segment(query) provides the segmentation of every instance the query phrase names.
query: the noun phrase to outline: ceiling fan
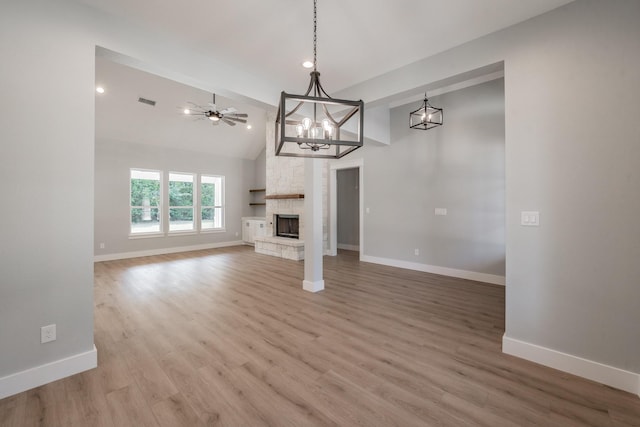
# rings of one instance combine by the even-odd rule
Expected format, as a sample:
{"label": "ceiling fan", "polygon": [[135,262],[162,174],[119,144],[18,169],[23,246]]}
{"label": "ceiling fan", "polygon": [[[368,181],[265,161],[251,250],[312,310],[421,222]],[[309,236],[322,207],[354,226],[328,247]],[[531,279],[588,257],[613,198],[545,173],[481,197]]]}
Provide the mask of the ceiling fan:
{"label": "ceiling fan", "polygon": [[192,106],[184,110],[184,115],[189,115],[198,116],[199,119],[209,119],[213,125],[218,125],[221,121],[231,126],[235,126],[236,122],[243,123],[247,123],[248,114],[244,113],[238,113],[234,107],[231,107],[220,110],[217,109],[216,102],[216,97],[214,92],[213,97],[213,102],[208,104],[207,106],[201,106],[191,102],[187,102]]}

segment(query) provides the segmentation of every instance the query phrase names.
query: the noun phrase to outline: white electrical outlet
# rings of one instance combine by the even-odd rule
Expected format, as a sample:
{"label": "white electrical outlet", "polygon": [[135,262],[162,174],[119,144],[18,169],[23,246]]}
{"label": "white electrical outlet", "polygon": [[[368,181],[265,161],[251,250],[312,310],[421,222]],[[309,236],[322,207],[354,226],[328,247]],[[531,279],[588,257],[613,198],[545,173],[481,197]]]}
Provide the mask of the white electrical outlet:
{"label": "white electrical outlet", "polygon": [[105,247],[105,243],[100,243],[100,249],[104,249]]}
{"label": "white electrical outlet", "polygon": [[239,232],[235,232],[235,236],[238,237],[239,236]]}
{"label": "white electrical outlet", "polygon": [[419,254],[419,249],[417,248],[415,249],[414,250],[414,255],[418,256]]}
{"label": "white electrical outlet", "polygon": [[57,340],[56,339],[56,325],[54,324],[53,324],[41,327],[41,343],[45,343],[49,342]]}

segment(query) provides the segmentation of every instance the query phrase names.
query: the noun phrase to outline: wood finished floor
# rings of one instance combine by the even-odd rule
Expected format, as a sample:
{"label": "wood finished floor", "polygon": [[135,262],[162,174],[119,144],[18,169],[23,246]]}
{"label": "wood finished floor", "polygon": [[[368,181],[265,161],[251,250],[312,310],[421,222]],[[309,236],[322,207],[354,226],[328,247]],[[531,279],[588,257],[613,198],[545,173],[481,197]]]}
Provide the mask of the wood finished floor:
{"label": "wood finished floor", "polygon": [[620,391],[502,354],[501,339],[504,329],[504,287],[358,262],[356,253],[343,252],[337,257],[325,257],[326,290],[315,295],[301,290],[303,263],[255,254],[250,247],[231,248],[99,263],[95,265],[95,341],[99,354],[99,368],[0,400],[0,426],[301,426],[314,425],[367,426],[640,426],[640,398]]}

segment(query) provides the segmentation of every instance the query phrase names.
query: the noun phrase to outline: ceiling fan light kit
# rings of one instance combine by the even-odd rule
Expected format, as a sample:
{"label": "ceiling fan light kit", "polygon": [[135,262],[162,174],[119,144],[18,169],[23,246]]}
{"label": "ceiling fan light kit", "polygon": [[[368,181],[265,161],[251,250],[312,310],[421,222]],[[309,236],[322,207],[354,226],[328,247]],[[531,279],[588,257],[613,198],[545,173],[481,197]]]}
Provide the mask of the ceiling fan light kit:
{"label": "ceiling fan light kit", "polygon": [[322,158],[340,158],[363,146],[364,104],[362,100],[355,101],[336,99],[329,96],[320,83],[320,74],[317,70],[317,0],[314,0],[313,20],[314,30],[314,49],[313,70],[310,74],[311,78],[308,88],[304,95],[295,95],[282,92],[280,99],[276,121],[276,143],[275,152],[277,156]]}

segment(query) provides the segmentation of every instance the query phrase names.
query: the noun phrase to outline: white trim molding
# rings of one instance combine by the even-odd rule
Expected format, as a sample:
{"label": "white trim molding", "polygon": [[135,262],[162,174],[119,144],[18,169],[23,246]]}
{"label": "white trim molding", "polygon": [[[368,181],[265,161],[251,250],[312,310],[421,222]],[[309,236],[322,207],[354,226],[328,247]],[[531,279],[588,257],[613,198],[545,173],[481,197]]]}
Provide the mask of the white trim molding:
{"label": "white trim molding", "polygon": [[355,245],[338,243],[337,246],[338,249],[340,249],[352,251],[358,251],[360,250],[360,246],[359,245]]}
{"label": "white trim molding", "polygon": [[406,261],[364,255],[360,254],[360,261],[412,270],[465,279],[487,283],[505,286],[505,277],[497,275],[450,268]]}
{"label": "white trim molding", "polygon": [[315,281],[315,282],[307,280],[303,280],[303,290],[314,293],[317,292],[324,290],[324,280]]}
{"label": "white trim molding", "polygon": [[624,370],[611,366],[530,343],[507,337],[505,333],[502,342],[502,349],[503,353],[511,355],[578,376],[604,384],[614,388],[629,392],[640,396],[640,374]]}
{"label": "white trim molding", "polygon": [[220,248],[234,246],[241,246],[245,243],[241,241],[232,241],[230,242],[225,242],[204,244],[187,246],[164,248],[140,251],[119,253],[100,255],[94,255],[94,262],[99,262],[141,257],[185,252],[210,249]]}
{"label": "white trim molding", "polygon": [[97,367],[97,350],[94,344],[92,350],[71,356],[55,361],[0,378],[0,400],[13,395],[60,379],[86,371]]}

